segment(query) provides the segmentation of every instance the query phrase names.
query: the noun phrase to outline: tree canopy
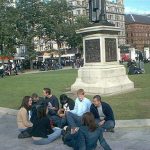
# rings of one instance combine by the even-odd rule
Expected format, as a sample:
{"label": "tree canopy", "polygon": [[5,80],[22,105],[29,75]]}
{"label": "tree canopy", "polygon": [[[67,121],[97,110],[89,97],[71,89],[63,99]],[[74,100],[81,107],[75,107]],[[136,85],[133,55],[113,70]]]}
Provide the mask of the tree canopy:
{"label": "tree canopy", "polygon": [[24,45],[26,48],[26,57],[31,60],[36,57],[35,48],[35,37],[42,38],[46,41],[54,41],[58,44],[58,49],[60,49],[63,43],[67,43],[71,47],[75,48],[81,46],[82,40],[80,35],[77,35],[75,31],[80,28],[87,26],[88,21],[87,17],[80,16],[82,17],[74,17],[70,8],[65,0],[52,0],[48,1],[34,0],[20,0],[16,1],[16,7],[11,6],[10,0],[0,0],[0,48],[2,54],[9,54],[14,55],[16,46]]}

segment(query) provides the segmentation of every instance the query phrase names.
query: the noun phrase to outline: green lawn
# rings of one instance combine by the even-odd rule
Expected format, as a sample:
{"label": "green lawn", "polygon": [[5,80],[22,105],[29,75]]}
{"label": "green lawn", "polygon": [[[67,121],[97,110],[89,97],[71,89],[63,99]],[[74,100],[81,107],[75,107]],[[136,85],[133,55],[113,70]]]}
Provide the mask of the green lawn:
{"label": "green lawn", "polygon": [[[4,79],[0,79],[0,107],[17,108],[18,108],[22,100],[22,97],[26,95],[30,95],[34,92],[38,93],[42,97],[42,93],[43,87],[50,87],[55,95],[58,96],[63,93],[67,91],[69,91],[71,84],[74,82],[77,75],[77,70],[61,70],[59,71],[52,71],[45,73],[20,75],[16,76],[6,77]],[[150,110],[149,112],[150,106],[150,64],[145,64],[145,67],[146,73],[141,75],[132,75],[128,77],[135,83],[135,88],[139,88],[136,91],[122,94],[114,96],[108,96],[102,97],[103,100],[109,102],[111,105],[114,111],[115,115],[117,119],[137,119],[146,118],[150,118]],[[91,99],[93,97],[89,96],[87,96]]]}

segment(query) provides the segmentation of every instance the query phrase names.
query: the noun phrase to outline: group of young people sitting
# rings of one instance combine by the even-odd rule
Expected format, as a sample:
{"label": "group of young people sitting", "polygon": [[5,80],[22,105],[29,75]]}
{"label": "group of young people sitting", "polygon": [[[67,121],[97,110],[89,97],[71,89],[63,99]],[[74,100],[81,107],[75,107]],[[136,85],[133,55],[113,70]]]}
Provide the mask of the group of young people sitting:
{"label": "group of young people sitting", "polygon": [[79,89],[77,92],[77,97],[75,101],[70,98],[64,94],[60,95],[60,102],[61,106],[59,109],[59,102],[56,96],[52,95],[51,89],[47,88],[43,88],[43,93],[44,97],[40,97],[34,92],[31,97],[29,96],[25,96],[22,101],[20,108],[17,115],[17,122],[20,133],[17,138],[23,138],[32,137],[33,143],[38,145],[42,145],[50,143],[58,138],[62,135],[62,139],[65,144],[71,147],[75,150],[94,150],[97,145],[97,141],[99,140],[101,146],[106,150],[111,150],[110,146],[108,145],[103,136],[103,132],[114,132],[115,122],[114,115],[112,109],[109,104],[102,101],[99,95],[94,95],[92,102],[87,98],[85,97],[85,93],[83,89]]}

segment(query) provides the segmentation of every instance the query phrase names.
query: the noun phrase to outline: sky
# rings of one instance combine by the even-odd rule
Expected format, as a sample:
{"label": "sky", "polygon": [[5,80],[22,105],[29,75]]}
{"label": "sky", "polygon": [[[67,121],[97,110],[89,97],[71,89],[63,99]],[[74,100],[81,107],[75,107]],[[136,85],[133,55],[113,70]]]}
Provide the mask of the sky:
{"label": "sky", "polygon": [[125,12],[126,13],[143,14],[150,14],[150,0],[124,0]]}

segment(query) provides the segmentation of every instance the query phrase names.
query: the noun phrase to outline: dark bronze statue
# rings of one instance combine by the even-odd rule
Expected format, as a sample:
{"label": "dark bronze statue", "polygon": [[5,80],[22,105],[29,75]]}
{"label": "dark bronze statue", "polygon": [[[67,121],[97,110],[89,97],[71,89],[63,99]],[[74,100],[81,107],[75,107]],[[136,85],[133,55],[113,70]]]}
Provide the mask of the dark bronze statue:
{"label": "dark bronze statue", "polygon": [[99,23],[103,25],[113,25],[107,21],[106,14],[106,0],[89,0],[89,16],[90,22]]}

